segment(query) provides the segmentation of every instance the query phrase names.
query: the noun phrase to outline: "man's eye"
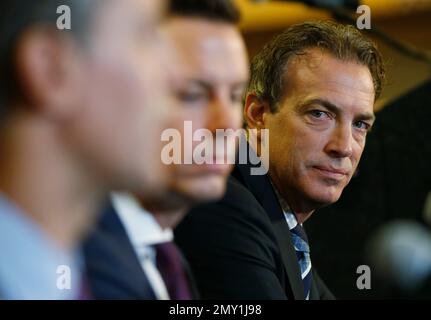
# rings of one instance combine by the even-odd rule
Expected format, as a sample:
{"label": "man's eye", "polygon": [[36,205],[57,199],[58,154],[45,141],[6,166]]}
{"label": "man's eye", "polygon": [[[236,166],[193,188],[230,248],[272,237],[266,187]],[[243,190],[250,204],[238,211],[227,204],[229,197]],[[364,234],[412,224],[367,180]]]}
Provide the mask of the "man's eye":
{"label": "man's eye", "polygon": [[243,92],[241,91],[242,92],[238,92],[232,93],[231,97],[231,101],[234,103],[242,103],[243,97]]}
{"label": "man's eye", "polygon": [[320,119],[324,118],[322,117],[328,116],[327,112],[326,112],[319,110],[312,110],[311,112],[310,110],[310,114],[314,117]]}
{"label": "man's eye", "polygon": [[189,103],[191,103],[199,101],[203,99],[205,99],[205,95],[201,93],[185,92],[180,92],[178,95],[179,99],[184,102]]}
{"label": "man's eye", "polygon": [[359,129],[364,130],[369,130],[371,126],[367,123],[363,121],[358,121],[354,123],[354,126]]}

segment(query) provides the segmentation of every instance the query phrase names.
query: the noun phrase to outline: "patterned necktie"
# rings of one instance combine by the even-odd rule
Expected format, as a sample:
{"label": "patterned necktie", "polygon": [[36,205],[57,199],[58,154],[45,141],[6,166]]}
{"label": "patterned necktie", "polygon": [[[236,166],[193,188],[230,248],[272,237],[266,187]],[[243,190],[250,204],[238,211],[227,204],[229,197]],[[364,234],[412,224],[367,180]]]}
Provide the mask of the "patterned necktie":
{"label": "patterned necktie", "polygon": [[164,281],[171,299],[172,300],[191,300],[191,295],[188,283],[182,263],[181,256],[178,249],[173,242],[165,242],[160,244],[154,245],[156,252],[156,265]]}
{"label": "patterned necktie", "polygon": [[300,266],[301,273],[301,277],[303,281],[304,287],[304,293],[307,301],[309,297],[311,287],[312,277],[311,266],[310,251],[308,243],[308,239],[306,234],[304,230],[299,223],[294,228],[290,230],[298,261]]}

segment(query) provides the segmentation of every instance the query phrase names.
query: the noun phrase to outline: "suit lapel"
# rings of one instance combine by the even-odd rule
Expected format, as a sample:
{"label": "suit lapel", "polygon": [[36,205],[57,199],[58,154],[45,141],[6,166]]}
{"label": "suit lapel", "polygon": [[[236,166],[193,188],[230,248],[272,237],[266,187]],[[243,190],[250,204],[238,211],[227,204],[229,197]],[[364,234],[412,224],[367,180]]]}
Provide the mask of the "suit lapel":
{"label": "suit lapel", "polygon": [[310,300],[320,300],[320,296],[318,290],[316,282],[316,278],[313,271],[313,277],[311,285],[310,294]]}
{"label": "suit lapel", "polygon": [[[131,243],[124,227],[111,203],[109,205],[103,214],[100,224],[100,228],[106,237],[105,245],[110,247],[105,249],[108,250],[115,251],[115,262],[110,270],[109,277],[123,286],[127,286],[128,290],[136,292],[138,295],[137,299],[157,299],[151,287],[147,277],[142,267]],[[109,263],[108,261],[104,261],[104,263]]]}
{"label": "suit lapel", "polygon": [[294,298],[300,300],[304,300],[304,286],[301,278],[301,274],[295,250],[292,241],[289,229],[282,210],[269,179],[268,175],[252,176],[250,173],[251,164],[247,164],[243,165],[239,164],[235,168],[233,175],[241,181],[253,194],[265,210],[271,220],[274,230],[275,235],[278,241],[282,259],[289,281]]}

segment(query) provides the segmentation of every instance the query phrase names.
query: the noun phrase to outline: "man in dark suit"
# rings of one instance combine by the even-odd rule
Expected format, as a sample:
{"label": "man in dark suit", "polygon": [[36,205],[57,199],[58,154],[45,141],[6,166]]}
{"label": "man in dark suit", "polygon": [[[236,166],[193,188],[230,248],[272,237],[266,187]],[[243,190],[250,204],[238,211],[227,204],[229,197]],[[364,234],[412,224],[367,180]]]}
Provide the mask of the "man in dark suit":
{"label": "man in dark suit", "polygon": [[[227,178],[232,170],[232,165],[224,164],[170,163],[168,151],[161,159],[168,165],[171,177],[167,194],[142,201],[138,193],[133,194],[116,193],[111,196],[108,208],[104,213],[97,230],[88,241],[85,254],[92,291],[97,299],[193,299],[198,297],[186,262],[174,244],[172,230],[183,217],[188,208],[195,203],[220,198],[225,191]],[[211,145],[216,143],[215,137],[200,143],[185,140],[192,137],[186,135],[187,125],[191,124],[190,132],[196,135],[201,128],[215,136],[216,129],[237,129],[241,126],[242,98],[248,79],[248,62],[243,40],[235,24],[238,20],[238,12],[229,0],[172,0],[171,5],[171,14],[164,27],[165,34],[181,56],[177,64],[172,64],[170,77],[173,91],[182,112],[178,119],[181,124],[181,130],[173,130],[194,150],[203,143]],[[234,154],[236,149],[233,144],[231,150],[223,150]]]}
{"label": "man in dark suit", "polygon": [[[138,247],[119,215],[118,209],[114,208],[114,200],[103,211],[102,218],[99,222],[97,229],[86,243],[85,252],[90,287],[94,299],[146,299],[150,300],[161,299],[173,299],[168,292],[165,284],[159,281],[165,281],[160,273],[154,276],[155,269],[148,266],[146,259],[151,259],[155,252],[151,252],[149,246],[164,242],[164,238],[149,241],[147,248],[142,244],[142,250],[134,250]],[[181,253],[179,253],[182,269],[180,271],[186,280],[190,296],[189,298],[195,299],[199,297],[192,274],[188,265]],[[140,207],[136,213],[148,219],[150,214]],[[168,237],[167,242],[173,239]],[[138,221],[138,226],[143,224]],[[142,228],[142,232],[147,231]],[[148,222],[144,224],[153,224]]]}
{"label": "man in dark suit", "polygon": [[[251,79],[247,92],[244,111],[248,140],[239,147],[238,163],[229,181],[226,195],[221,201],[194,208],[176,229],[175,238],[190,262],[203,298],[230,299],[332,299],[333,295],[324,284],[312,266],[308,240],[302,225],[316,209],[336,202],[355,171],[365,144],[365,138],[374,121],[373,106],[375,98],[380,94],[383,77],[381,58],[374,44],[353,27],[330,22],[310,22],[293,26],[269,42],[253,60],[251,67]],[[253,171],[253,157],[244,163],[240,159],[247,154],[261,157],[263,167],[269,170],[263,175]]]}

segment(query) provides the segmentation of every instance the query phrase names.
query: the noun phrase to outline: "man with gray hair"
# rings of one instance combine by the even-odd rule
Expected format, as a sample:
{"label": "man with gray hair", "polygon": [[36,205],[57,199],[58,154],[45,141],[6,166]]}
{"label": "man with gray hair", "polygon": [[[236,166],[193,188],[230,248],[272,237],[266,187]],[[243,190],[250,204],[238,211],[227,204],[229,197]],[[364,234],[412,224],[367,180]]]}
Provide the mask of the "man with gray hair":
{"label": "man with gray hair", "polygon": [[268,175],[254,175],[250,173],[251,164],[237,164],[229,181],[226,195],[221,201],[195,208],[177,228],[175,238],[190,262],[203,297],[219,299],[333,299],[332,295],[312,267],[309,244],[302,224],[318,209],[337,201],[356,170],[364,147],[367,133],[374,123],[373,105],[381,91],[384,74],[381,56],[374,44],[353,27],[327,21],[316,21],[294,25],[273,39],[254,57],[251,67],[251,77],[245,101],[244,114],[246,125],[254,139],[249,139],[250,147],[262,158],[261,145],[269,146],[269,157],[261,160],[268,165]]}

